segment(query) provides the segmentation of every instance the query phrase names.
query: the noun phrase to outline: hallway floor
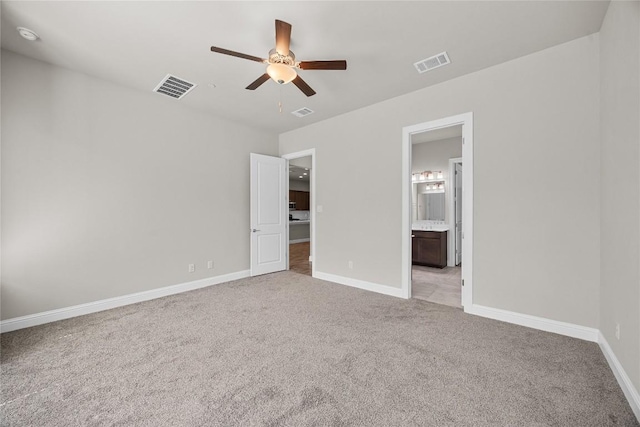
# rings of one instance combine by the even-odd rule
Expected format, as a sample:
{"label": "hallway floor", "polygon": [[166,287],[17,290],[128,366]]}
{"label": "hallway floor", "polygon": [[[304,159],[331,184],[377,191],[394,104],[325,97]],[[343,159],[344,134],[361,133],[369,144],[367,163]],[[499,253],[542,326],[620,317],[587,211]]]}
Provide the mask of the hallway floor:
{"label": "hallway floor", "polygon": [[442,269],[423,266],[412,265],[412,297],[418,299],[454,307],[461,308],[461,267],[446,267]]}
{"label": "hallway floor", "polygon": [[310,242],[302,242],[302,243],[289,244],[289,269],[294,272],[311,276],[312,272],[311,266],[311,262],[309,261],[310,251]]}

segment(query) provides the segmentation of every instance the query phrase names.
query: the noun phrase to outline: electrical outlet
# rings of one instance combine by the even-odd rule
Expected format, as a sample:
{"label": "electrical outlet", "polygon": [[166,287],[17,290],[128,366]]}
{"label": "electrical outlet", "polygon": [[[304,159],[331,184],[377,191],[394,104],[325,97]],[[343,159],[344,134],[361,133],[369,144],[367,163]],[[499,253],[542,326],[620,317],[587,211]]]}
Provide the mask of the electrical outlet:
{"label": "electrical outlet", "polygon": [[214,267],[214,263],[211,259],[209,262],[208,260],[207,267],[209,269],[213,269]]}
{"label": "electrical outlet", "polygon": [[618,323],[616,323],[615,335],[616,339],[620,340],[620,324]]}
{"label": "electrical outlet", "polygon": [[353,269],[353,261],[348,261],[348,267],[349,269]]}
{"label": "electrical outlet", "polygon": [[188,272],[192,273],[195,272],[195,264],[189,264],[188,267]]}

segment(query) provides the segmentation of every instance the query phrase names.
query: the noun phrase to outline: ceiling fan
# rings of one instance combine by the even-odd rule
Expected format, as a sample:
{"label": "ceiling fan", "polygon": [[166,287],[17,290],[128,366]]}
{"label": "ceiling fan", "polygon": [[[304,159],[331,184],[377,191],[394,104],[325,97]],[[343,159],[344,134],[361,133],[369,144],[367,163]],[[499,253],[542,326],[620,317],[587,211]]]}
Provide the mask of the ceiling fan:
{"label": "ceiling fan", "polygon": [[214,52],[250,60],[263,63],[268,65],[265,73],[245,88],[249,90],[255,90],[270,78],[280,84],[286,84],[291,82],[295,85],[307,96],[312,96],[316,93],[297,73],[296,69],[305,70],[346,70],[347,66],[346,60],[299,61],[296,61],[294,53],[289,49],[291,36],[291,24],[275,19],[276,48],[270,50],[268,59],[261,58],[217,47],[212,46],[210,51]]}

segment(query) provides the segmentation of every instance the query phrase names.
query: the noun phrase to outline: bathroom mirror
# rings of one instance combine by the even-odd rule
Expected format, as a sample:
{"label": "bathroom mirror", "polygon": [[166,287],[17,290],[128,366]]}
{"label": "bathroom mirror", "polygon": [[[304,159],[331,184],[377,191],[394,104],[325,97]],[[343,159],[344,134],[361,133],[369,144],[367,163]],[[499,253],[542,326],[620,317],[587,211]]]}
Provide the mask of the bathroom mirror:
{"label": "bathroom mirror", "polygon": [[445,219],[445,192],[437,192],[435,193],[422,193],[418,194],[417,213],[417,220],[444,221]]}

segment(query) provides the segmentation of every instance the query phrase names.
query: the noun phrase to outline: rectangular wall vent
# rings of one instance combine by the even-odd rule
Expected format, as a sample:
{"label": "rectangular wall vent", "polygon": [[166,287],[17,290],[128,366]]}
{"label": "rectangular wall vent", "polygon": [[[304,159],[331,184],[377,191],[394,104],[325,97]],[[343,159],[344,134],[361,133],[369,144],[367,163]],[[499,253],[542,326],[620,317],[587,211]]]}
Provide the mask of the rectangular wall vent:
{"label": "rectangular wall vent", "polygon": [[313,113],[314,113],[314,111],[306,107],[303,107],[303,108],[293,111],[292,114],[298,117],[304,117]]}
{"label": "rectangular wall vent", "polygon": [[197,85],[195,84],[169,74],[157,85],[153,91],[164,94],[177,99],[181,99]]}
{"label": "rectangular wall vent", "polygon": [[446,51],[415,63],[413,64],[419,73],[423,73],[434,69],[450,63],[448,55]]}

